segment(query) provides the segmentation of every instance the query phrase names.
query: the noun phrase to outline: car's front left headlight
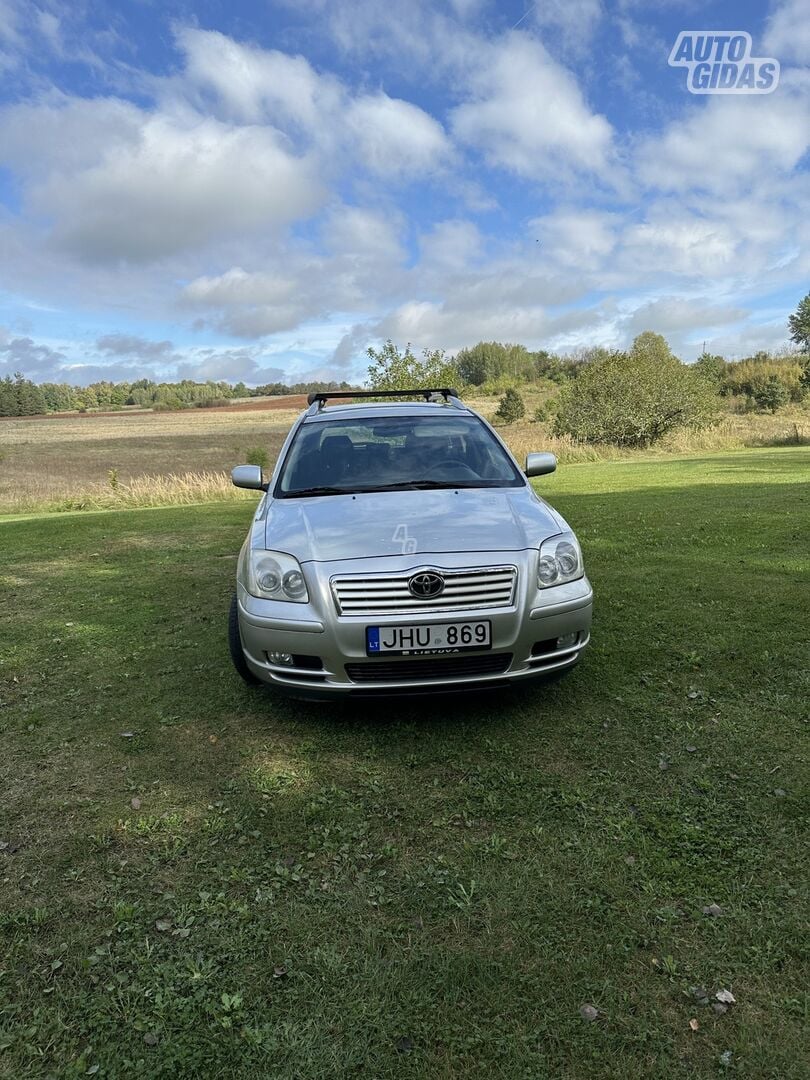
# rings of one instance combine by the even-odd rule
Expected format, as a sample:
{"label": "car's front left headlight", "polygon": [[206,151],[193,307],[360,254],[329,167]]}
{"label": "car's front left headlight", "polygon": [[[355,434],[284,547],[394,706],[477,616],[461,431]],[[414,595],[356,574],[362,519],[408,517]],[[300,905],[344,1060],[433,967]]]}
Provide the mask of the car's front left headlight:
{"label": "car's front left headlight", "polygon": [[258,549],[252,549],[245,561],[245,579],[243,583],[250,594],[258,598],[300,603],[307,603],[309,599],[306,584],[300,564],[295,558],[285,553]]}
{"label": "car's front left headlight", "polygon": [[584,568],[580,546],[573,533],[566,532],[545,540],[540,546],[537,574],[537,587],[543,589],[576,580],[584,575]]}

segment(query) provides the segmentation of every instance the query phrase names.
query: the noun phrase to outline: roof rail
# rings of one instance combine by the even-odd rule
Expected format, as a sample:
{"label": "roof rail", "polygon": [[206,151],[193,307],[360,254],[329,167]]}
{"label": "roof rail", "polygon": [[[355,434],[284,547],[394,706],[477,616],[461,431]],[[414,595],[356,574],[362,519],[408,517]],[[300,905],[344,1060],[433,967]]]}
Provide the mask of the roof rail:
{"label": "roof rail", "polygon": [[445,401],[458,407],[463,408],[456,390],[452,388],[417,388],[412,389],[381,391],[338,391],[312,392],[308,394],[307,401],[311,412],[320,411],[328,399],[347,399],[370,398],[374,399],[413,396],[423,397],[425,401],[429,401],[433,395],[441,395]]}

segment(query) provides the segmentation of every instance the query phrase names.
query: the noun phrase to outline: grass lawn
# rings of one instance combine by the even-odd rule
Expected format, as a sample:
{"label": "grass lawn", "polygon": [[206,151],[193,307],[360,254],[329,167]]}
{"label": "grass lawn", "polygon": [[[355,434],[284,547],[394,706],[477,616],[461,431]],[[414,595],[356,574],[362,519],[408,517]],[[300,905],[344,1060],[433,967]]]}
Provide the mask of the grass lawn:
{"label": "grass lawn", "polygon": [[[805,784],[808,710],[808,561],[810,450],[794,448],[665,460],[568,466],[538,485],[578,530],[598,599],[592,650],[578,670],[557,685],[462,701],[331,707],[290,703],[244,687],[231,671],[223,635],[235,561],[252,507],[242,503],[5,519],[0,526],[0,1073],[9,1077],[501,1077],[514,1078],[806,1077],[810,1072],[807,1044],[808,925]],[[722,989],[737,999],[721,1014],[711,1006]],[[585,1003],[599,1010],[593,1023],[579,1015]]]}

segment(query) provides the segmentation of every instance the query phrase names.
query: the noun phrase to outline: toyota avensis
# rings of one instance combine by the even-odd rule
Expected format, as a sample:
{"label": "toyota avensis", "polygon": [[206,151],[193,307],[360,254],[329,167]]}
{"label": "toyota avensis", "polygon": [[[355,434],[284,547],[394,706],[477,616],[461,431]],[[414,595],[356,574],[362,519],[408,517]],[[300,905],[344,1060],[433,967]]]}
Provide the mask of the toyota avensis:
{"label": "toyota avensis", "polygon": [[[309,407],[291,428],[269,483],[258,466],[242,465],[233,470],[234,485],[264,491],[238,562],[237,587],[230,613],[230,650],[237,671],[247,682],[264,682],[301,698],[466,690],[516,683],[572,668],[589,642],[593,598],[576,537],[560,514],[536,495],[526,478],[553,472],[557,460],[549,453],[527,455],[525,476],[496,432],[451,390],[309,395]],[[424,398],[415,402],[388,400],[407,396]],[[350,402],[327,406],[327,401],[341,398]]]}

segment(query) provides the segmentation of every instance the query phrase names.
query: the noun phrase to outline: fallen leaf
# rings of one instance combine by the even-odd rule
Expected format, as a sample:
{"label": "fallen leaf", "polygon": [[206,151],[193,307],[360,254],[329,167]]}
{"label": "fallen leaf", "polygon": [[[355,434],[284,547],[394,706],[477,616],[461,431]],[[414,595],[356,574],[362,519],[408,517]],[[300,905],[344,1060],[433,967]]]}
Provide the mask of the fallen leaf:
{"label": "fallen leaf", "polygon": [[191,932],[190,928],[178,928],[173,931],[173,935],[179,938],[184,940],[189,937]]}
{"label": "fallen leaf", "polygon": [[141,807],[141,800],[136,797],[132,798],[130,805],[132,809],[138,811]]}
{"label": "fallen leaf", "polygon": [[716,992],[715,996],[718,1001],[725,1004],[731,1004],[736,1003],[736,999],[730,991],[725,989],[721,989]]}
{"label": "fallen leaf", "polygon": [[273,970],[273,979],[281,979],[287,976],[287,968],[283,966],[276,966]]}
{"label": "fallen leaf", "polygon": [[695,753],[697,749],[698,748],[694,745],[689,745],[685,746],[686,752],[691,753]]}
{"label": "fallen leaf", "polygon": [[395,1044],[397,1052],[402,1053],[410,1053],[413,1049],[413,1042],[411,1038],[407,1036],[402,1036]]}
{"label": "fallen leaf", "polygon": [[216,735],[210,735],[209,737],[209,741],[211,744],[215,744],[218,740]]}
{"label": "fallen leaf", "polygon": [[724,1004],[719,1002],[715,1002],[712,1006],[714,1011],[717,1015],[721,1015],[725,1014],[728,1010],[728,1006]]}
{"label": "fallen leaf", "polygon": [[94,1075],[98,1072],[100,1068],[99,1064],[93,1064],[86,1070],[85,1075]]}
{"label": "fallen leaf", "polygon": [[707,906],[704,906],[702,910],[704,915],[714,917],[718,917],[724,914],[724,909],[715,903],[713,903]]}
{"label": "fallen leaf", "polygon": [[158,919],[155,923],[155,928],[160,932],[165,932],[170,930],[172,926],[171,920],[167,919]]}
{"label": "fallen leaf", "polygon": [[689,1026],[692,1031],[697,1031],[699,1028],[699,1021],[695,1018],[689,1019]]}
{"label": "fallen leaf", "polygon": [[582,1018],[589,1023],[594,1021],[599,1017],[599,1012],[597,1008],[591,1004],[585,1004],[580,1007],[579,1011]]}

